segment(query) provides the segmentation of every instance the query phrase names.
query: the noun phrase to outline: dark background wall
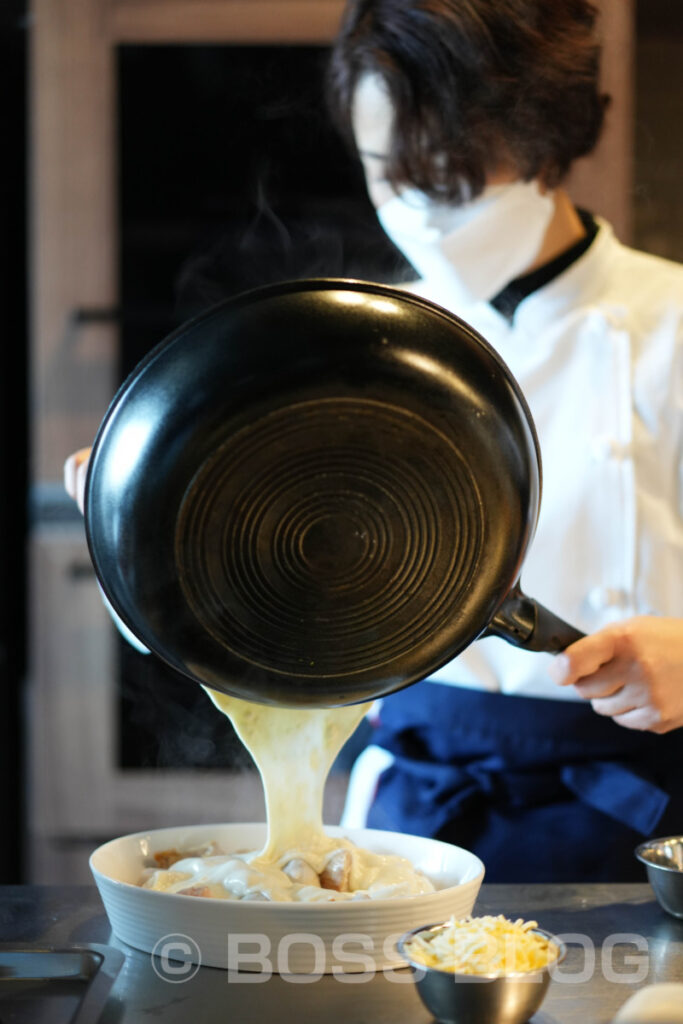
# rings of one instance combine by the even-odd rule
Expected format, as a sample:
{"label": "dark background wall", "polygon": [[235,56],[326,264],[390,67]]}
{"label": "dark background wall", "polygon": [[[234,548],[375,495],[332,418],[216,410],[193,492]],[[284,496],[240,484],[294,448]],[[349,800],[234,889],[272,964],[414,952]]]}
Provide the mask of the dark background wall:
{"label": "dark background wall", "polygon": [[25,4],[19,0],[2,0],[0,11],[0,135],[2,150],[0,167],[0,599],[0,882],[14,882],[21,878],[22,767],[21,722],[20,708],[25,661],[25,516],[27,431],[26,374],[27,305],[26,300],[26,45]]}
{"label": "dark background wall", "polygon": [[638,248],[683,262],[683,202],[681,196],[681,182],[683,178],[683,33],[683,4],[678,0],[639,0],[637,5],[636,46],[634,204],[634,243]]}

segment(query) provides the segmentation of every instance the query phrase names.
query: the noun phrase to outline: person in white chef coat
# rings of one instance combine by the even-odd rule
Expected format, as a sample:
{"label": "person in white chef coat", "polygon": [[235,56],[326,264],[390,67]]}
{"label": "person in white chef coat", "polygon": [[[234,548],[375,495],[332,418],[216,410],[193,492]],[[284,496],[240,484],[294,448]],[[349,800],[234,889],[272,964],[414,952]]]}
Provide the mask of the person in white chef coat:
{"label": "person in white chef coat", "polygon": [[[431,677],[383,700],[373,718],[373,740],[353,769],[345,822],[435,836],[471,849],[483,857],[489,881],[631,880],[643,878],[632,848],[645,837],[683,831],[683,267],[623,247],[606,222],[574,207],[561,184],[574,159],[591,151],[600,134],[606,102],[598,87],[599,58],[594,5],[583,0],[351,0],[330,59],[330,95],[336,118],[358,150],[381,224],[420,276],[409,287],[459,314],[495,346],[519,382],[530,405],[540,439],[544,477],[540,520],[522,572],[525,590],[590,635],[556,658],[517,649],[496,638],[483,639]],[[87,448],[66,460],[66,487],[82,506]]]}
{"label": "person in white chef coat", "polygon": [[630,880],[643,877],[632,848],[646,837],[683,831],[683,267],[624,247],[604,220],[575,208],[561,184],[574,160],[595,147],[608,101],[600,92],[596,8],[585,0],[350,0],[331,58],[329,83],[332,112],[362,159],[368,190],[383,228],[420,276],[409,288],[459,314],[497,349],[523,388],[539,433],[544,479],[540,521],[522,570],[525,589],[589,635],[556,658],[518,649],[497,638],[483,638],[430,678],[384,700],[373,714],[373,741],[354,766],[344,822],[434,836],[472,849],[483,858],[490,881]]}

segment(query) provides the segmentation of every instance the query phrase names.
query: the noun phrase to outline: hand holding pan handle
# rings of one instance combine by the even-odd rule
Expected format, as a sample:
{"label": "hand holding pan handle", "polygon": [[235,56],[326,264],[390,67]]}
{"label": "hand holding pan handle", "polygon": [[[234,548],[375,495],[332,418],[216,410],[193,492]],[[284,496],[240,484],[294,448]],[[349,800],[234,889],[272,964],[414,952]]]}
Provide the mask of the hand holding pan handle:
{"label": "hand holding pan handle", "polygon": [[554,614],[538,602],[524,594],[517,583],[508,594],[483,635],[500,637],[514,645],[535,652],[558,653],[586,635]]}

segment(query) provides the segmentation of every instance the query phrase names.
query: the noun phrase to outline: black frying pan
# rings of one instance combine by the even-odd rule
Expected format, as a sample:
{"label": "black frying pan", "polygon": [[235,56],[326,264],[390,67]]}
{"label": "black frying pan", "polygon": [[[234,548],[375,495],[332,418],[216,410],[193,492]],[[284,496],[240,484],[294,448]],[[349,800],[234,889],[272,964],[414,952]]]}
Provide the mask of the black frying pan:
{"label": "black frying pan", "polygon": [[387,694],[434,672],[480,636],[494,634],[532,650],[558,651],[583,635],[520,592],[517,580],[538,517],[541,485],[540,455],[532,419],[518,385],[496,352],[465,323],[427,300],[384,286],[356,281],[315,279],[268,286],[227,301],[177,330],[140,363],[117,393],[95,439],[86,486],[86,531],[95,571],[115,611],[148,648],[188,677],[248,700],[291,705],[342,705]]}

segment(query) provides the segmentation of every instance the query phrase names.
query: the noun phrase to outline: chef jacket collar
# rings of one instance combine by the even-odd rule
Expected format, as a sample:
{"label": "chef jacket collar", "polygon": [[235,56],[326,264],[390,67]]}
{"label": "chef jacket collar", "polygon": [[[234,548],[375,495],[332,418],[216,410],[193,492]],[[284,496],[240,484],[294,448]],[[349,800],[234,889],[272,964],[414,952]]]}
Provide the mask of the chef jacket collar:
{"label": "chef jacket collar", "polygon": [[559,276],[586,252],[596,237],[599,226],[590,212],[577,208],[577,212],[584,229],[584,235],[574,244],[546,263],[534,270],[522,275],[509,283],[495,296],[490,300],[490,304],[511,321],[520,303],[527,297]]}
{"label": "chef jacket collar", "polygon": [[482,301],[463,307],[453,307],[448,292],[440,282],[424,279],[402,285],[407,292],[414,292],[450,309],[496,346],[504,342],[532,344],[545,337],[547,346],[553,344],[553,327],[572,314],[581,315],[593,305],[597,306],[606,294],[614,273],[614,266],[621,248],[608,222],[597,216],[598,232],[589,248],[565,270],[546,284],[530,294],[520,302],[511,321],[488,302]]}
{"label": "chef jacket collar", "polygon": [[556,322],[574,310],[597,303],[605,293],[609,284],[618,247],[612,228],[606,221],[596,217],[598,228],[597,235],[587,251],[562,273],[547,284],[532,293],[520,302],[512,321],[512,329],[528,333],[534,333]]}

